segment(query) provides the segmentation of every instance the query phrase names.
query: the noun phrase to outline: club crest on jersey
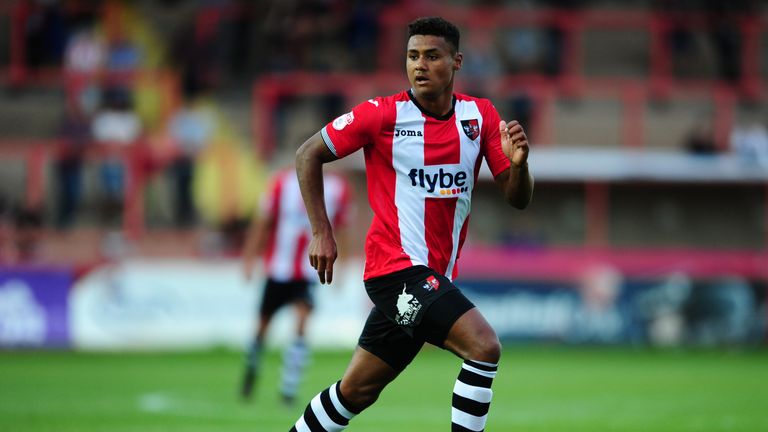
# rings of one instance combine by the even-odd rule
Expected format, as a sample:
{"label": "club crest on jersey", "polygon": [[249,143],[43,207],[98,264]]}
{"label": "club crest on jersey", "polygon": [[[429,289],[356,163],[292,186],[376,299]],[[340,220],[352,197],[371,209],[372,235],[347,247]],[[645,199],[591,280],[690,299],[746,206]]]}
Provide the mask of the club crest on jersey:
{"label": "club crest on jersey", "polygon": [[349,112],[338,117],[333,121],[332,125],[334,129],[339,130],[343,129],[354,121],[354,116],[353,112]]}
{"label": "club crest on jersey", "polygon": [[422,288],[428,291],[437,290],[439,289],[440,284],[438,280],[433,276],[429,276],[425,281],[424,286],[423,284]]}
{"label": "club crest on jersey", "polygon": [[395,318],[396,322],[400,325],[411,325],[414,321],[418,313],[422,307],[421,303],[411,294],[405,292],[406,288],[405,284],[402,292],[398,297],[396,305],[398,312]]}
{"label": "club crest on jersey", "polygon": [[461,120],[461,124],[464,132],[469,139],[473,141],[479,137],[480,132],[479,127],[479,123],[477,119],[471,119],[469,120]]}

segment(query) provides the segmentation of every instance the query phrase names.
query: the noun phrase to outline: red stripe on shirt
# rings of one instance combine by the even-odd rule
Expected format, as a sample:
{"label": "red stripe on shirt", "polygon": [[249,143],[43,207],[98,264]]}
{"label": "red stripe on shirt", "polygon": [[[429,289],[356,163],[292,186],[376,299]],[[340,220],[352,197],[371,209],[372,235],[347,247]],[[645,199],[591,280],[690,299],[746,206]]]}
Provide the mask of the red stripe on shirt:
{"label": "red stripe on shirt", "polygon": [[301,280],[305,279],[304,271],[303,269],[305,260],[309,259],[306,255],[307,253],[307,248],[309,241],[306,231],[298,237],[295,251],[295,255],[293,261],[294,265],[293,274],[293,280]]}
{"label": "red stripe on shirt", "polygon": [[460,163],[461,157],[461,143],[456,126],[454,117],[446,121],[439,121],[427,116],[424,126],[424,164],[427,166],[432,165],[455,164]]}
{"label": "red stripe on shirt", "polygon": [[455,279],[458,276],[459,260],[462,248],[467,235],[470,217],[468,216],[465,220],[460,231],[460,237],[458,247],[458,252],[455,261],[451,277],[451,279]]}
{"label": "red stripe on shirt", "polygon": [[428,250],[428,266],[441,274],[445,274],[453,251],[453,230],[456,205],[459,198],[454,197],[450,198],[425,198],[425,223],[430,225],[425,231],[425,240]]}
{"label": "red stripe on shirt", "polygon": [[272,186],[271,195],[269,195],[269,199],[265,204],[268,206],[263,213],[265,219],[269,221],[272,225],[269,230],[264,253],[264,259],[267,270],[271,273],[272,262],[277,245],[277,233],[275,227],[279,222],[280,206],[284,182],[284,175],[277,175]]}

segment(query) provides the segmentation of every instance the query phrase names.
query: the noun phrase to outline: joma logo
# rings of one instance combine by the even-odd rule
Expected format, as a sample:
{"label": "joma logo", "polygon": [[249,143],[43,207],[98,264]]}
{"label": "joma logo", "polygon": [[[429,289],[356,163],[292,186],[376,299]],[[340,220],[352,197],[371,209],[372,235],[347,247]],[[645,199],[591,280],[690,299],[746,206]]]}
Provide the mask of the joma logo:
{"label": "joma logo", "polygon": [[413,136],[414,137],[419,137],[423,136],[422,131],[418,130],[418,131],[413,130],[401,129],[395,129],[395,137],[407,136],[409,137]]}

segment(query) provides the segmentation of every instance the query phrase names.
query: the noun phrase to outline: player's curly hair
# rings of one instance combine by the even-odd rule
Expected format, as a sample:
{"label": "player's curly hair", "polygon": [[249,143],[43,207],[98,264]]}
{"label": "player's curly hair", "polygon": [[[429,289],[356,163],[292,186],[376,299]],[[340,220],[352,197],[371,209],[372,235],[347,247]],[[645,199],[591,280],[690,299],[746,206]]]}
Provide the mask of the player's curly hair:
{"label": "player's curly hair", "polygon": [[455,54],[459,50],[460,32],[456,26],[441,17],[423,17],[415,20],[408,25],[408,38],[417,35],[430,35],[444,38],[453,48]]}

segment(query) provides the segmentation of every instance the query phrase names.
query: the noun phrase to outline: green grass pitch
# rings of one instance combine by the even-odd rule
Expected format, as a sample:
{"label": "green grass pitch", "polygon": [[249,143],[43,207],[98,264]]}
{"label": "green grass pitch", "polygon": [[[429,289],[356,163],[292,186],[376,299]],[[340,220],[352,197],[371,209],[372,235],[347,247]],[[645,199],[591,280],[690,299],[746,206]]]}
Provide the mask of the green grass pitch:
{"label": "green grass pitch", "polygon": [[[236,397],[241,365],[240,353],[225,351],[166,353],[86,353],[31,351],[0,351],[0,432],[84,432],[93,431],[132,432],[287,431],[302,411],[309,398],[343,374],[350,352],[314,352],[299,404],[292,407],[282,406],[276,395],[280,357],[276,351],[265,356],[262,376],[254,401],[245,404]],[[567,432],[624,431],[768,431],[768,351],[710,351],[545,347],[507,345],[496,382],[487,431]],[[451,390],[460,362],[449,353],[428,347],[396,381],[387,388],[377,404],[353,420],[348,431],[449,431]]]}

